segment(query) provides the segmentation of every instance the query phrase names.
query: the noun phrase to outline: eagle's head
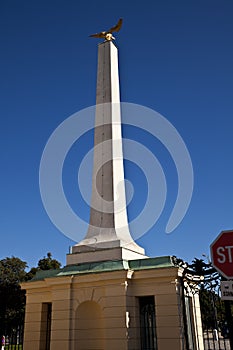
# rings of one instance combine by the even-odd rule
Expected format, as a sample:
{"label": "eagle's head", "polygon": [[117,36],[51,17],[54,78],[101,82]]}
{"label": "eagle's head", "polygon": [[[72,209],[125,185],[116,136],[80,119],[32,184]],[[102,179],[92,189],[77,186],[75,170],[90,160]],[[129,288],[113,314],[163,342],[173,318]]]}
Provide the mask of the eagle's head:
{"label": "eagle's head", "polygon": [[108,33],[105,35],[105,39],[108,41],[114,40],[115,39],[112,34],[113,33]]}

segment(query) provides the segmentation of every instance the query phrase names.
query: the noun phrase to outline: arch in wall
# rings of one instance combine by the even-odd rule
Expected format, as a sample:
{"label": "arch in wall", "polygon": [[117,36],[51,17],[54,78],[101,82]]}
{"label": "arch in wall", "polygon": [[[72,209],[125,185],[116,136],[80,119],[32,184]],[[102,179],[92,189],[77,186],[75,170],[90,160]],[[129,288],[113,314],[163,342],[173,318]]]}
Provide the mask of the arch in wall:
{"label": "arch in wall", "polygon": [[102,310],[99,304],[93,301],[86,301],[81,303],[78,307],[76,312],[75,331],[75,342],[77,349],[82,350],[104,350],[105,346],[104,345],[104,319]]}

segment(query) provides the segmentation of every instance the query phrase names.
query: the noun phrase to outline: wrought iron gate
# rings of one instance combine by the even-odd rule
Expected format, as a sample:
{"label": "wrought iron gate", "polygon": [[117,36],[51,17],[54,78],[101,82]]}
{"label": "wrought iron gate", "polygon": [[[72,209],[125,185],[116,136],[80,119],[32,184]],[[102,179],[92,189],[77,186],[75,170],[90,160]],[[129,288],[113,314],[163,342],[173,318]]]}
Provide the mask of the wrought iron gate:
{"label": "wrought iron gate", "polygon": [[[193,339],[194,335],[194,331],[192,325],[192,318],[190,308],[200,306],[201,316],[202,330],[204,342],[204,350],[233,350],[233,303],[228,301],[221,300],[220,285],[222,279],[218,272],[213,268],[210,262],[207,264],[201,259],[194,259],[193,264],[188,265],[180,260],[178,264],[184,268],[183,282],[184,290],[183,300],[184,318],[186,345],[186,350],[200,350]],[[193,297],[189,298],[190,292]],[[190,304],[194,302],[194,306]],[[196,302],[200,305],[195,305]]]}

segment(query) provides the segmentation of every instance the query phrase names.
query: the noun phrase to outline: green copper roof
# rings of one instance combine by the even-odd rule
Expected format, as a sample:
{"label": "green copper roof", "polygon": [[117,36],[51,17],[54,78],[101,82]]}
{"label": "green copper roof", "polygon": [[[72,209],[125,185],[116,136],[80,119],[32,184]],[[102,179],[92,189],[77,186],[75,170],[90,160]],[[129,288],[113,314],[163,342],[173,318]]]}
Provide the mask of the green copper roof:
{"label": "green copper roof", "polygon": [[58,274],[61,270],[62,269],[52,269],[54,270],[50,269],[52,270],[43,270],[37,271],[36,275],[32,278],[33,279],[28,281],[28,282],[32,281],[43,280],[43,279],[57,276]]}
{"label": "green copper roof", "polygon": [[148,269],[167,268],[175,266],[170,256],[162,256],[164,257],[148,258],[128,261],[124,260],[114,261],[107,261],[87,263],[78,264],[65,266],[64,268],[57,270],[38,271],[34,277],[31,281],[35,281],[42,280],[46,278],[66,276],[73,275],[77,275],[95,273],[99,273],[115,271],[126,270],[143,270]]}
{"label": "green copper roof", "polygon": [[129,269],[128,262],[123,260],[118,260],[120,261],[108,261],[98,262],[86,263],[74,265],[69,265],[63,268],[61,272],[57,275],[60,276],[75,274],[81,274],[92,273],[107,272],[121,270],[125,270]]}
{"label": "green copper roof", "polygon": [[136,260],[132,260],[128,262],[131,270],[141,270],[145,269],[164,268],[173,267],[175,266],[172,260],[172,257],[170,256],[164,256],[160,257],[150,258]]}

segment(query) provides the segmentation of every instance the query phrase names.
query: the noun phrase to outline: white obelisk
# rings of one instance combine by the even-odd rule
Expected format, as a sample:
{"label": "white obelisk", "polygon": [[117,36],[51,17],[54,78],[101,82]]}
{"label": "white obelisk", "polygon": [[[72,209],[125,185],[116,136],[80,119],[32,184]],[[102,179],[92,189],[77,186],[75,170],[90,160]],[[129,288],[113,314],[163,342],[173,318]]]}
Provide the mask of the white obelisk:
{"label": "white obelisk", "polygon": [[72,264],[84,262],[88,262],[125,259],[128,260],[145,258],[145,254],[144,249],[140,247],[135,243],[130,234],[129,229],[126,206],[122,144],[120,97],[118,65],[118,50],[112,41],[106,41],[98,45],[98,69],[97,80],[95,130],[94,143],[94,157],[90,219],[88,231],[84,240],[72,247],[72,253],[67,255],[67,264]]}

